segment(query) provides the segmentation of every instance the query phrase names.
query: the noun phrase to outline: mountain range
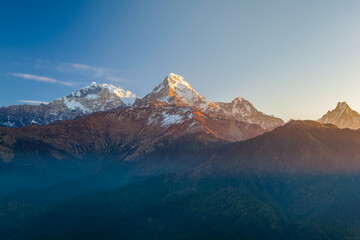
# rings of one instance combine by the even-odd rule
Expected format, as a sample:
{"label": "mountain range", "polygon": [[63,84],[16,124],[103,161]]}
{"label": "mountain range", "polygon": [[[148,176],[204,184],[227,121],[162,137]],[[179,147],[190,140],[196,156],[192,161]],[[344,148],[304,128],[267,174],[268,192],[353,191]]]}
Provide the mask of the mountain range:
{"label": "mountain range", "polygon": [[63,120],[72,119],[86,114],[118,108],[130,105],[135,101],[136,95],[129,91],[126,91],[109,84],[98,84],[94,82],[92,84],[61,98],[56,99],[48,104],[32,105],[16,105],[0,108],[0,126],[9,127],[19,127],[34,124],[44,125],[57,120]]}
{"label": "mountain range", "polygon": [[[14,126],[29,123],[34,123],[23,128],[0,128],[0,136],[5,136],[0,141],[0,157],[5,163],[20,158],[21,154],[42,153],[46,152],[54,159],[61,160],[68,157],[83,158],[94,153],[100,158],[104,154],[111,152],[119,159],[124,160],[137,159],[153,151],[158,146],[186,135],[193,134],[207,134],[221,141],[232,142],[248,139],[262,134],[284,124],[282,120],[259,112],[250,102],[242,98],[237,98],[230,103],[215,103],[199,94],[179,75],[171,74],[150,93],[140,100],[135,94],[107,84],[98,84],[94,83],[65,97],[55,100],[47,105],[30,106],[26,105],[5,107],[1,109],[3,119],[7,117],[7,122],[2,123],[7,126]],[[51,123],[42,127],[36,123]],[[55,120],[71,119],[67,121],[57,121]],[[27,108],[33,110],[28,113]]]}
{"label": "mountain range", "polygon": [[[284,122],[280,119],[260,112],[246,99],[237,96],[231,103],[213,102],[198,93],[181,76],[171,73],[157,86],[143,98],[137,98],[134,93],[106,84],[93,83],[88,86],[50,103],[33,106],[23,105],[4,107],[0,111],[2,118],[13,119],[3,123],[6,127],[0,128],[0,159],[9,165],[23,164],[29,159],[48,159],[43,164],[50,162],[72,161],[76,162],[82,159],[82,163],[87,161],[98,167],[111,160],[117,162],[137,161],[155,152],[160,148],[187,136],[194,136],[199,137],[207,142],[235,142],[253,138],[283,126]],[[331,123],[341,128],[346,127],[356,129],[359,115],[344,102],[338,104],[336,108],[323,116],[318,122],[326,124]],[[7,128],[11,126],[21,125],[26,123],[33,123],[22,128]],[[330,153],[331,149],[322,151]],[[35,163],[30,161],[30,166]],[[58,120],[69,119],[65,121]]]}
{"label": "mountain range", "polygon": [[[109,152],[98,149],[91,142],[87,151],[102,152],[93,159],[101,158],[99,162],[104,164],[105,156],[109,157],[111,171],[120,166],[115,175],[115,181],[120,187],[106,181],[107,191],[94,184],[94,176],[98,184],[100,171],[91,178],[61,182],[49,187],[26,190],[19,190],[0,199],[0,233],[7,239],[109,239],[113,238],[130,239],[197,239],[201,238],[214,239],[357,239],[360,235],[359,228],[360,178],[358,173],[360,169],[360,130],[341,129],[331,124],[323,124],[313,121],[290,121],[289,123],[249,140],[231,143],[222,143],[209,133],[185,135],[171,142],[165,143],[137,161],[121,161],[126,164],[118,165],[118,152],[112,152],[113,148],[109,146]],[[37,162],[52,160],[47,153],[45,158],[26,156],[29,160]],[[42,143],[34,152],[46,152],[48,143]],[[80,162],[91,158],[91,154],[84,157],[67,160]],[[101,175],[114,178],[108,170]],[[23,145],[16,148],[29,152]],[[138,176],[137,180],[128,180],[132,176]],[[126,171],[126,178],[118,177]],[[43,165],[47,172],[50,167]],[[81,132],[89,131],[81,127]],[[69,120],[75,123],[80,120]]]}
{"label": "mountain range", "polygon": [[[138,98],[135,94],[130,91],[119,88],[109,84],[99,84],[94,82],[87,86],[64,97],[54,100],[48,104],[32,105],[14,105],[0,108],[0,126],[7,127],[20,127],[32,124],[46,125],[54,121],[72,119],[97,112],[106,111],[128,107],[138,108],[152,105],[157,106],[172,105],[188,107],[192,107],[198,111],[222,118],[232,119],[246,123],[257,124],[266,131],[271,130],[283,125],[284,121],[279,118],[264,114],[256,109],[251,102],[239,96],[229,103],[211,101],[198,93],[181,76],[171,73],[150,93],[143,98]],[[346,102],[339,102],[334,110],[329,111],[316,121],[323,123],[331,123],[341,128],[347,128],[356,129],[360,128],[360,114],[350,108]]]}
{"label": "mountain range", "polygon": [[0,108],[0,125],[6,127],[19,127],[31,124],[38,124],[43,125],[58,120],[64,120],[71,119],[88,114],[122,108],[132,106],[135,108],[164,105],[173,105],[193,108],[200,112],[217,116],[221,118],[232,119],[246,123],[257,124],[265,130],[270,130],[285,123],[282,120],[259,112],[250,102],[242,98],[236,98],[230,103],[215,103],[207,99],[195,91],[181,76],[171,73],[165,79],[162,83],[155,87],[153,91],[141,99],[136,97],[134,93],[113,86],[109,84],[101,84],[93,83],[88,86],[59,99],[57,99],[48,104],[32,105],[17,105]]}
{"label": "mountain range", "polygon": [[4,127],[0,127],[0,234],[3,239],[295,239],[360,239],[360,131],[358,123],[359,115],[343,101],[317,121],[291,120],[285,124],[281,119],[261,113],[246,99],[237,96],[231,103],[214,102],[199,94],[180,75],[170,74],[144,98],[138,98],[131,92],[120,89],[108,84],[95,83],[50,103],[35,106],[21,105],[1,108],[0,115]]}

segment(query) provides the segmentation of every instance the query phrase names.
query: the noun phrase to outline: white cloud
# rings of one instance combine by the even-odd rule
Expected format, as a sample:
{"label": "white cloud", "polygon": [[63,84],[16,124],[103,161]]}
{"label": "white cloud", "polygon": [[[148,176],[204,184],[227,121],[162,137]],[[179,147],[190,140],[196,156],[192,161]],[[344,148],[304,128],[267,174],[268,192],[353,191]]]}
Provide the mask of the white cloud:
{"label": "white cloud", "polygon": [[55,67],[58,71],[63,72],[70,72],[84,75],[89,76],[93,78],[101,78],[104,80],[115,82],[126,82],[127,80],[123,78],[116,76],[119,71],[114,69],[101,67],[91,66],[86,64],[76,63],[63,63],[55,64],[48,62],[42,61],[41,60],[40,65],[36,65],[39,67],[43,66],[45,63],[45,67]]}
{"label": "white cloud", "polygon": [[126,82],[127,80],[126,79],[113,76],[106,76],[105,79],[109,81],[118,82]]}
{"label": "white cloud", "polygon": [[73,68],[80,70],[93,70],[96,68],[94,67],[90,67],[89,65],[77,63],[62,63],[64,64],[72,67]]}
{"label": "white cloud", "polygon": [[18,102],[26,103],[35,104],[47,104],[50,102],[43,101],[29,100],[18,100]]}
{"label": "white cloud", "polygon": [[60,81],[53,78],[48,77],[44,76],[40,76],[31,74],[17,73],[11,73],[10,75],[23,78],[24,79],[28,79],[43,82],[55,83],[60,84],[67,86],[72,86],[75,84],[71,82]]}
{"label": "white cloud", "polygon": [[36,68],[43,68],[52,70],[56,70],[63,73],[68,73],[77,74],[89,77],[94,78],[100,79],[104,81],[116,82],[121,83],[129,81],[124,78],[118,77],[120,71],[118,70],[109,68],[92,66],[86,64],[78,63],[52,62],[44,60],[37,60]]}

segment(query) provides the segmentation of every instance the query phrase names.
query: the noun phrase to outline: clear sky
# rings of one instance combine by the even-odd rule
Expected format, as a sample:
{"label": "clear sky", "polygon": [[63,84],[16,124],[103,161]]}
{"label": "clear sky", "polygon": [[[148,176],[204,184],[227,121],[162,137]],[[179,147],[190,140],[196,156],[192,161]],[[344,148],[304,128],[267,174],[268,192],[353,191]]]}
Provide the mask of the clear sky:
{"label": "clear sky", "polygon": [[346,101],[355,110],[360,111],[360,1],[286,1],[225,1],[196,0],[186,1],[159,1],[155,0],[111,1],[72,0],[68,1],[31,1],[1,0],[0,5],[0,106],[20,104],[24,101],[49,101],[61,97],[94,81],[110,83],[132,91],[142,97],[154,88],[170,72],[182,75],[199,93],[214,101],[229,101],[238,96],[246,97],[261,111],[278,116],[284,119],[317,119],[328,110],[334,108],[338,101]]}

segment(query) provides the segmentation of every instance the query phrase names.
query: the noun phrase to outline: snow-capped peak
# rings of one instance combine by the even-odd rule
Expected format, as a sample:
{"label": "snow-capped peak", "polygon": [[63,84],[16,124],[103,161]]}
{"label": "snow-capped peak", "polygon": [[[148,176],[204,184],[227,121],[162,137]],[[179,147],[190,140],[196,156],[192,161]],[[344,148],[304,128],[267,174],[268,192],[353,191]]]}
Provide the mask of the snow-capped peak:
{"label": "snow-capped peak", "polygon": [[257,109],[253,106],[251,102],[242,97],[237,97],[232,101],[233,107],[233,113],[236,112],[240,112],[244,115],[251,115],[255,113],[253,112],[258,112]]}
{"label": "snow-capped peak", "polygon": [[106,88],[108,89],[110,93],[114,93],[115,94],[121,98],[136,98],[136,94],[132,93],[131,91],[125,90],[121,88],[115,86],[111,84],[106,84],[108,83],[101,84],[94,82],[93,81],[90,85],[82,89],[97,88]]}
{"label": "snow-capped peak", "polygon": [[144,97],[143,99],[139,99],[134,105],[134,107],[147,107],[151,105],[159,106],[174,105],[190,107],[201,112],[210,113],[215,116],[226,118],[230,118],[249,123],[254,123],[259,125],[265,129],[272,129],[285,123],[282,120],[259,112],[252,104],[251,102],[241,97],[237,97],[230,103],[215,102],[215,103],[199,94],[192,88],[190,84],[186,82],[182,76],[172,73],[165,77],[164,81],[154,88],[152,92]]}
{"label": "snow-capped peak", "polygon": [[239,116],[242,118],[244,118],[257,115],[259,112],[252,104],[251,102],[246,99],[242,97],[237,97],[231,101],[231,103],[216,102],[216,103],[222,110],[222,111],[228,115],[235,116]]}
{"label": "snow-capped peak", "polygon": [[182,76],[172,73],[170,73],[164,80],[162,83],[155,87],[151,93],[144,97],[143,101],[138,104],[142,105],[146,104],[150,101],[154,101],[161,104],[173,104],[181,106],[189,106],[194,107],[203,111],[210,109],[217,109],[218,106],[198,93],[192,88],[190,84],[186,82]]}
{"label": "snow-capped peak", "polygon": [[110,92],[115,94],[121,98],[136,98],[136,94],[132,93],[131,91],[125,90],[121,88],[115,87],[114,85],[108,84],[102,84],[101,86],[108,89],[109,91]]}
{"label": "snow-capped peak", "polygon": [[238,120],[250,123],[254,123],[259,125],[265,129],[270,130],[275,128],[284,124],[284,123],[281,119],[270,116],[263,113],[257,110],[250,101],[242,97],[237,97],[229,103],[219,102],[214,103],[217,104],[225,115]]}
{"label": "snow-capped peak", "polygon": [[56,109],[58,108],[55,106],[63,106],[70,111],[80,115],[85,114],[102,111],[106,111],[112,109],[125,106],[131,106],[134,102],[136,98],[135,94],[131,92],[114,86],[110,84],[100,84],[93,81],[91,84],[64,97],[55,100],[49,104]]}
{"label": "snow-capped peak", "polygon": [[73,93],[69,95],[71,95],[80,97],[83,93],[88,94],[97,94],[100,92],[104,91],[104,89],[107,89],[110,94],[113,94],[120,98],[127,106],[131,106],[135,101],[137,96],[133,93],[130,91],[114,86],[115,85],[105,83],[101,84],[96,82],[92,82],[91,84]]}
{"label": "snow-capped peak", "polygon": [[190,89],[195,92],[189,83],[186,82],[182,76],[174,74],[175,73],[170,73],[168,77],[169,85],[174,88],[179,87],[181,85],[189,89]]}
{"label": "snow-capped peak", "polygon": [[182,76],[174,74],[175,73],[170,73],[165,79],[162,83],[155,87],[152,93],[157,92],[159,92],[165,89],[166,90],[170,88],[173,90],[176,89],[181,89],[184,91],[186,90],[193,91],[198,95],[200,95],[199,94],[195,92],[189,83],[186,82]]}
{"label": "snow-capped peak", "polygon": [[237,101],[242,102],[247,101],[245,102],[250,102],[248,100],[240,96],[238,97],[236,97],[233,101],[233,102]]}

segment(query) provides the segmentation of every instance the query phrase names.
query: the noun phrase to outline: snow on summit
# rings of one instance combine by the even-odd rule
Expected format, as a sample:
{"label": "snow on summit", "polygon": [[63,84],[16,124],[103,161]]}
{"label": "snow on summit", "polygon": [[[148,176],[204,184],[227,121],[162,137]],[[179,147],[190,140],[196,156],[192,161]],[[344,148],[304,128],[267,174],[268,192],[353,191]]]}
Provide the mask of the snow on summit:
{"label": "snow on summit", "polygon": [[270,116],[258,111],[251,103],[251,102],[241,97],[237,97],[230,103],[214,102],[204,97],[194,90],[189,83],[185,81],[183,77],[174,73],[170,73],[159,85],[154,88],[152,92],[147,95],[142,99],[139,99],[134,105],[134,107],[146,107],[150,105],[160,106],[167,105],[173,105],[191,107],[198,111],[212,114],[222,118],[230,118],[249,123],[254,123],[260,125],[262,128],[271,130],[276,127],[284,124],[284,122],[280,119]]}
{"label": "snow on summit", "polygon": [[90,86],[85,87],[86,89],[93,88],[107,89],[110,92],[108,93],[114,94],[117,96],[128,106],[132,105],[136,99],[137,95],[131,92],[132,91],[125,90],[121,88],[115,86],[111,84],[106,84],[108,83],[101,84],[94,82],[92,82]]}
{"label": "snow on summit", "polygon": [[160,104],[174,104],[180,106],[187,106],[194,107],[200,110],[205,111],[209,109],[217,109],[217,106],[213,102],[199,94],[192,88],[190,84],[186,82],[182,76],[171,73],[164,79],[162,83],[155,87],[151,93],[144,97],[142,105],[152,101],[156,102]]}
{"label": "snow on summit", "polygon": [[[220,119],[230,119],[252,124],[256,124],[267,130],[271,130],[284,124],[283,120],[265,114],[259,111],[247,100],[241,97],[237,97],[231,103],[213,102],[206,98],[193,89],[189,83],[181,76],[170,72],[170,74],[148,94],[142,99],[137,98],[135,94],[130,91],[105,83],[101,84],[95,82],[66,96],[55,100],[46,105],[37,107],[39,108],[35,115],[31,111],[27,117],[26,123],[17,121],[17,115],[10,119],[6,114],[0,124],[3,126],[22,126],[31,124],[33,120],[41,124],[46,124],[56,120],[63,120],[70,119],[87,114],[115,109],[120,109],[127,106],[132,106],[128,111],[133,111],[137,108],[145,108],[152,107],[143,111],[153,111],[153,109],[164,106],[164,110],[171,108],[174,111],[158,117],[153,116],[148,119],[148,123],[162,122],[163,126],[170,126],[175,124],[179,124],[187,119],[181,109],[189,109],[200,114],[204,113]],[[42,117],[38,117],[39,113]]]}
{"label": "snow on summit", "polygon": [[131,91],[125,90],[121,88],[115,87],[114,85],[110,84],[105,84],[107,83],[101,84],[99,84],[95,82],[92,82],[90,86],[103,88],[107,88],[109,91],[110,92],[115,94],[121,98],[136,98],[136,94],[132,93]]}
{"label": "snow on summit", "polygon": [[94,82],[91,83],[91,84],[79,90],[72,93],[65,97],[66,98],[80,98],[93,99],[93,100],[97,99],[101,96],[110,98],[106,101],[108,102],[120,99],[125,105],[129,106],[133,104],[136,99],[136,94],[135,94],[130,91],[119,88],[111,84],[101,84]]}
{"label": "snow on summit", "polygon": [[136,98],[135,94],[131,92],[114,86],[110,84],[100,84],[93,81],[91,84],[64,97],[55,100],[49,104],[51,106],[62,105],[72,111],[77,111],[81,114],[86,114],[100,111],[104,111],[124,106],[128,106],[132,105]]}

